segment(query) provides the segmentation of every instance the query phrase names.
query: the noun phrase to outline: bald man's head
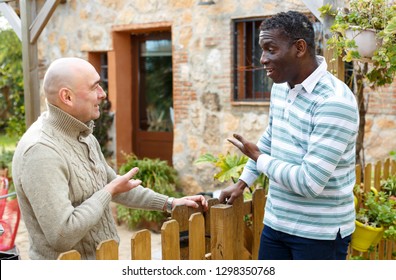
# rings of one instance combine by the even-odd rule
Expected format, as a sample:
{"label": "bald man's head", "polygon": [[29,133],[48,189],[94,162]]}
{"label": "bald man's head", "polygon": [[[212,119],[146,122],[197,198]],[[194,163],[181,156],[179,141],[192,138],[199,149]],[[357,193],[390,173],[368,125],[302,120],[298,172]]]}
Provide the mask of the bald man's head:
{"label": "bald man's head", "polygon": [[49,103],[56,105],[59,105],[59,101],[58,94],[61,88],[68,88],[74,90],[76,86],[80,82],[81,76],[82,71],[91,70],[95,68],[88,62],[82,59],[73,57],[69,57],[67,58],[61,58],[56,60],[51,63],[44,77],[43,86],[45,95]]}
{"label": "bald man's head", "polygon": [[43,86],[47,102],[59,108],[70,115],[84,123],[94,120],[100,117],[100,103],[106,98],[106,94],[100,84],[101,80],[100,76],[92,64],[82,59],[73,57],[71,58],[63,58],[55,60],[49,67],[44,78]]}

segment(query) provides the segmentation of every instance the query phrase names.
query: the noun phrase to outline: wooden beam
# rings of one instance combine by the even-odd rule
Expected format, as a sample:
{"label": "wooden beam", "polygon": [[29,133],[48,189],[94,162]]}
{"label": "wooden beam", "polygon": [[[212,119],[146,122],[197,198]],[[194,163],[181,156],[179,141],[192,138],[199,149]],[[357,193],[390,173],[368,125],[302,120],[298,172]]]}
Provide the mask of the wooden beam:
{"label": "wooden beam", "polygon": [[10,25],[20,40],[22,40],[21,27],[21,21],[19,17],[14,10],[9,4],[5,3],[0,3],[0,10],[3,15],[8,21]]}
{"label": "wooden beam", "polygon": [[41,101],[40,95],[39,74],[38,76],[39,69],[37,44],[37,40],[41,32],[45,26],[56,7],[60,2],[60,0],[47,0],[38,14],[37,11],[37,0],[20,0],[21,31],[23,63],[24,91],[25,115],[25,120],[27,128],[37,119],[41,112],[40,107]]}
{"label": "wooden beam", "polygon": [[29,29],[30,29],[30,43],[34,44],[37,40],[42,31],[52,15],[61,0],[47,0],[41,9],[39,13],[32,23]]}
{"label": "wooden beam", "polygon": [[37,118],[40,114],[40,99],[38,79],[38,65],[37,44],[30,44],[30,33],[29,28],[33,18],[36,16],[36,1],[26,0],[21,0],[20,5],[22,29],[22,47],[23,65],[24,87],[25,118],[26,126],[29,127]]}
{"label": "wooden beam", "polygon": [[318,10],[322,5],[323,7],[323,2],[326,0],[302,0],[302,1],[305,5],[310,11],[313,15],[323,23],[321,16],[320,18],[320,13]]}

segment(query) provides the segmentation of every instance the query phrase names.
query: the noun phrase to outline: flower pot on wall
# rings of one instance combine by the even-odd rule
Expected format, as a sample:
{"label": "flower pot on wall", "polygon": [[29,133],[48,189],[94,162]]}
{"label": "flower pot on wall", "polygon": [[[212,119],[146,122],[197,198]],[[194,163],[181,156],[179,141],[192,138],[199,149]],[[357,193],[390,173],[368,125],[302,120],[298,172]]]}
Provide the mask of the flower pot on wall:
{"label": "flower pot on wall", "polygon": [[358,221],[355,221],[356,228],[353,234],[352,235],[351,243],[351,247],[356,250],[363,252],[367,252],[371,245],[372,246],[376,246],[380,241],[383,235],[384,229],[383,227],[378,228],[364,225]]}
{"label": "flower pot on wall", "polygon": [[381,43],[381,40],[377,38],[377,37],[376,33],[374,29],[361,30],[353,28],[354,29],[348,29],[345,34],[347,38],[351,40],[355,40],[357,46],[357,50],[363,59],[364,58],[371,58],[373,55],[375,51]]}

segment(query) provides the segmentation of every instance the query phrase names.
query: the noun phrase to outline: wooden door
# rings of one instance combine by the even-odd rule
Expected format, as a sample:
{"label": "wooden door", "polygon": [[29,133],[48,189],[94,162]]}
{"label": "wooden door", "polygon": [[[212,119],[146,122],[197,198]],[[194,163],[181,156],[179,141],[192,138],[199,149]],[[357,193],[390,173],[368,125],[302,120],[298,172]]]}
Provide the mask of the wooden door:
{"label": "wooden door", "polygon": [[134,35],[133,34],[131,39],[132,49],[132,66],[133,64],[132,79],[133,83],[132,88],[133,105],[132,106],[133,129],[132,133],[133,141],[133,152],[140,158],[157,158],[168,161],[171,166],[172,164],[173,136],[173,89],[171,32],[156,32]]}

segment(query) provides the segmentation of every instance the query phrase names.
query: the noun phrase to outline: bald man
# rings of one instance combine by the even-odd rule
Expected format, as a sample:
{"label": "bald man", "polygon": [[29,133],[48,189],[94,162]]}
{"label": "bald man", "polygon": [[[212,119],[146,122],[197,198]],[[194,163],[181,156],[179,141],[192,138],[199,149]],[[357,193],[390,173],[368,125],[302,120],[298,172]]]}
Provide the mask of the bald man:
{"label": "bald man", "polygon": [[45,75],[43,85],[48,108],[26,132],[18,143],[13,159],[12,174],[23,218],[29,235],[29,258],[34,259],[42,259],[46,260],[57,259],[60,253],[74,249],[80,253],[82,259],[95,259],[96,248],[100,242],[109,239],[119,240],[110,207],[110,200],[132,208],[151,210],[170,211],[177,203],[197,208],[200,203],[206,210],[207,204],[203,196],[189,196],[181,198],[172,198],[143,187],[140,180],[132,178],[138,173],[138,169],[134,168],[124,175],[118,176],[107,164],[96,139],[92,134],[94,122],[100,115],[99,105],[106,98],[106,94],[100,85],[100,76],[91,64],[81,58],[62,58],[52,62]]}

